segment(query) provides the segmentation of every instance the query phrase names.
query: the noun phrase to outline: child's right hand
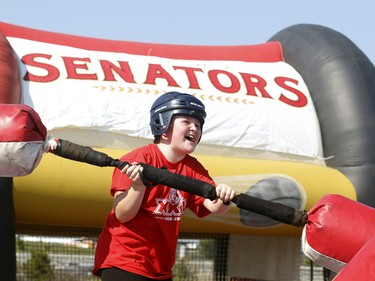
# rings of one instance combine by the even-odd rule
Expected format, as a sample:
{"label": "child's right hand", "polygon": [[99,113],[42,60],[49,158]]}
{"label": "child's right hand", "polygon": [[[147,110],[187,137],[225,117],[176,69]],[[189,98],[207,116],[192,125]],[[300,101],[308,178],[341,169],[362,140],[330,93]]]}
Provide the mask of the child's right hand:
{"label": "child's right hand", "polygon": [[132,165],[126,165],[121,171],[121,173],[126,174],[133,182],[133,187],[134,185],[139,186],[144,186],[144,184],[141,177],[141,174],[143,170],[143,167],[136,162],[134,162],[130,164]]}

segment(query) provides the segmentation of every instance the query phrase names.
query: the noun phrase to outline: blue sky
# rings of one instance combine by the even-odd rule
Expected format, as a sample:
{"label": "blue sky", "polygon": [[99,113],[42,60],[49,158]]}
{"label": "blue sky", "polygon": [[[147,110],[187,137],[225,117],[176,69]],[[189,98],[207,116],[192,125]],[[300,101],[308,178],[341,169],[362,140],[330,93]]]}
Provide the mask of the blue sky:
{"label": "blue sky", "polygon": [[359,0],[353,1],[331,0],[300,1],[290,0],[286,1],[274,0],[268,1],[234,0],[230,1],[218,0],[191,0],[187,1],[169,0],[133,0],[101,1],[89,0],[41,1],[42,0],[26,1],[14,0],[2,2],[0,10],[0,21],[50,31],[99,38],[141,42],[198,45],[242,45],[263,43],[279,31],[294,24],[309,23],[322,25],[333,29],[345,35],[350,39],[375,63],[375,36],[374,30],[375,0]]}

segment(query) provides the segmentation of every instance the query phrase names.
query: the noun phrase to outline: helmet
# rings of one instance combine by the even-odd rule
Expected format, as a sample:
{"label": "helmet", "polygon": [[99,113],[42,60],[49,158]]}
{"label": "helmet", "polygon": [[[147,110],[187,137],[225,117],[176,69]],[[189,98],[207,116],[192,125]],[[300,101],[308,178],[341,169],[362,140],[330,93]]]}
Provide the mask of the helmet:
{"label": "helmet", "polygon": [[204,104],[198,99],[192,95],[178,92],[167,92],[156,99],[152,106],[150,112],[151,118],[150,124],[152,133],[154,136],[158,135],[162,135],[169,127],[171,120],[174,115],[190,116],[198,120],[201,124],[203,126],[206,115],[205,108]]}

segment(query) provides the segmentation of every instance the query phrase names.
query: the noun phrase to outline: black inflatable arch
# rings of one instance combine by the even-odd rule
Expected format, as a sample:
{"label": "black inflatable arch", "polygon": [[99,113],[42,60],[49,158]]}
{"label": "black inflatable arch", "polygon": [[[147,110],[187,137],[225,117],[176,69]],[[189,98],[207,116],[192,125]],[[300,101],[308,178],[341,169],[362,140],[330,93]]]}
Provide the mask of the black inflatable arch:
{"label": "black inflatable arch", "polygon": [[324,154],[327,159],[326,164],[339,170],[351,180],[356,189],[358,201],[371,206],[375,207],[375,67],[363,52],[350,40],[340,33],[324,26],[309,24],[297,24],[284,29],[273,36],[269,41],[279,41],[282,45],[285,61],[294,67],[303,77],[312,97],[317,113],[321,128]]}

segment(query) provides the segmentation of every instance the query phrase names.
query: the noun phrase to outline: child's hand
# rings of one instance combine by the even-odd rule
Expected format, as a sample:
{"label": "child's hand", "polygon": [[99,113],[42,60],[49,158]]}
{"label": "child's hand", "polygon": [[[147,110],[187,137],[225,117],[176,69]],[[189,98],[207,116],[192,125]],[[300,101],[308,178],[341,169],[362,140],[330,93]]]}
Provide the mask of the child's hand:
{"label": "child's hand", "polygon": [[126,165],[121,171],[121,173],[125,174],[132,180],[135,185],[140,186],[144,186],[144,184],[141,177],[141,174],[143,170],[143,167],[140,165],[138,165],[138,162],[134,162],[130,165]]}
{"label": "child's hand", "polygon": [[[234,197],[236,195],[236,191],[231,186],[224,184],[218,184],[216,187],[216,192],[217,198],[222,200],[225,203],[230,203],[230,202]],[[216,199],[214,202],[217,201]]]}

